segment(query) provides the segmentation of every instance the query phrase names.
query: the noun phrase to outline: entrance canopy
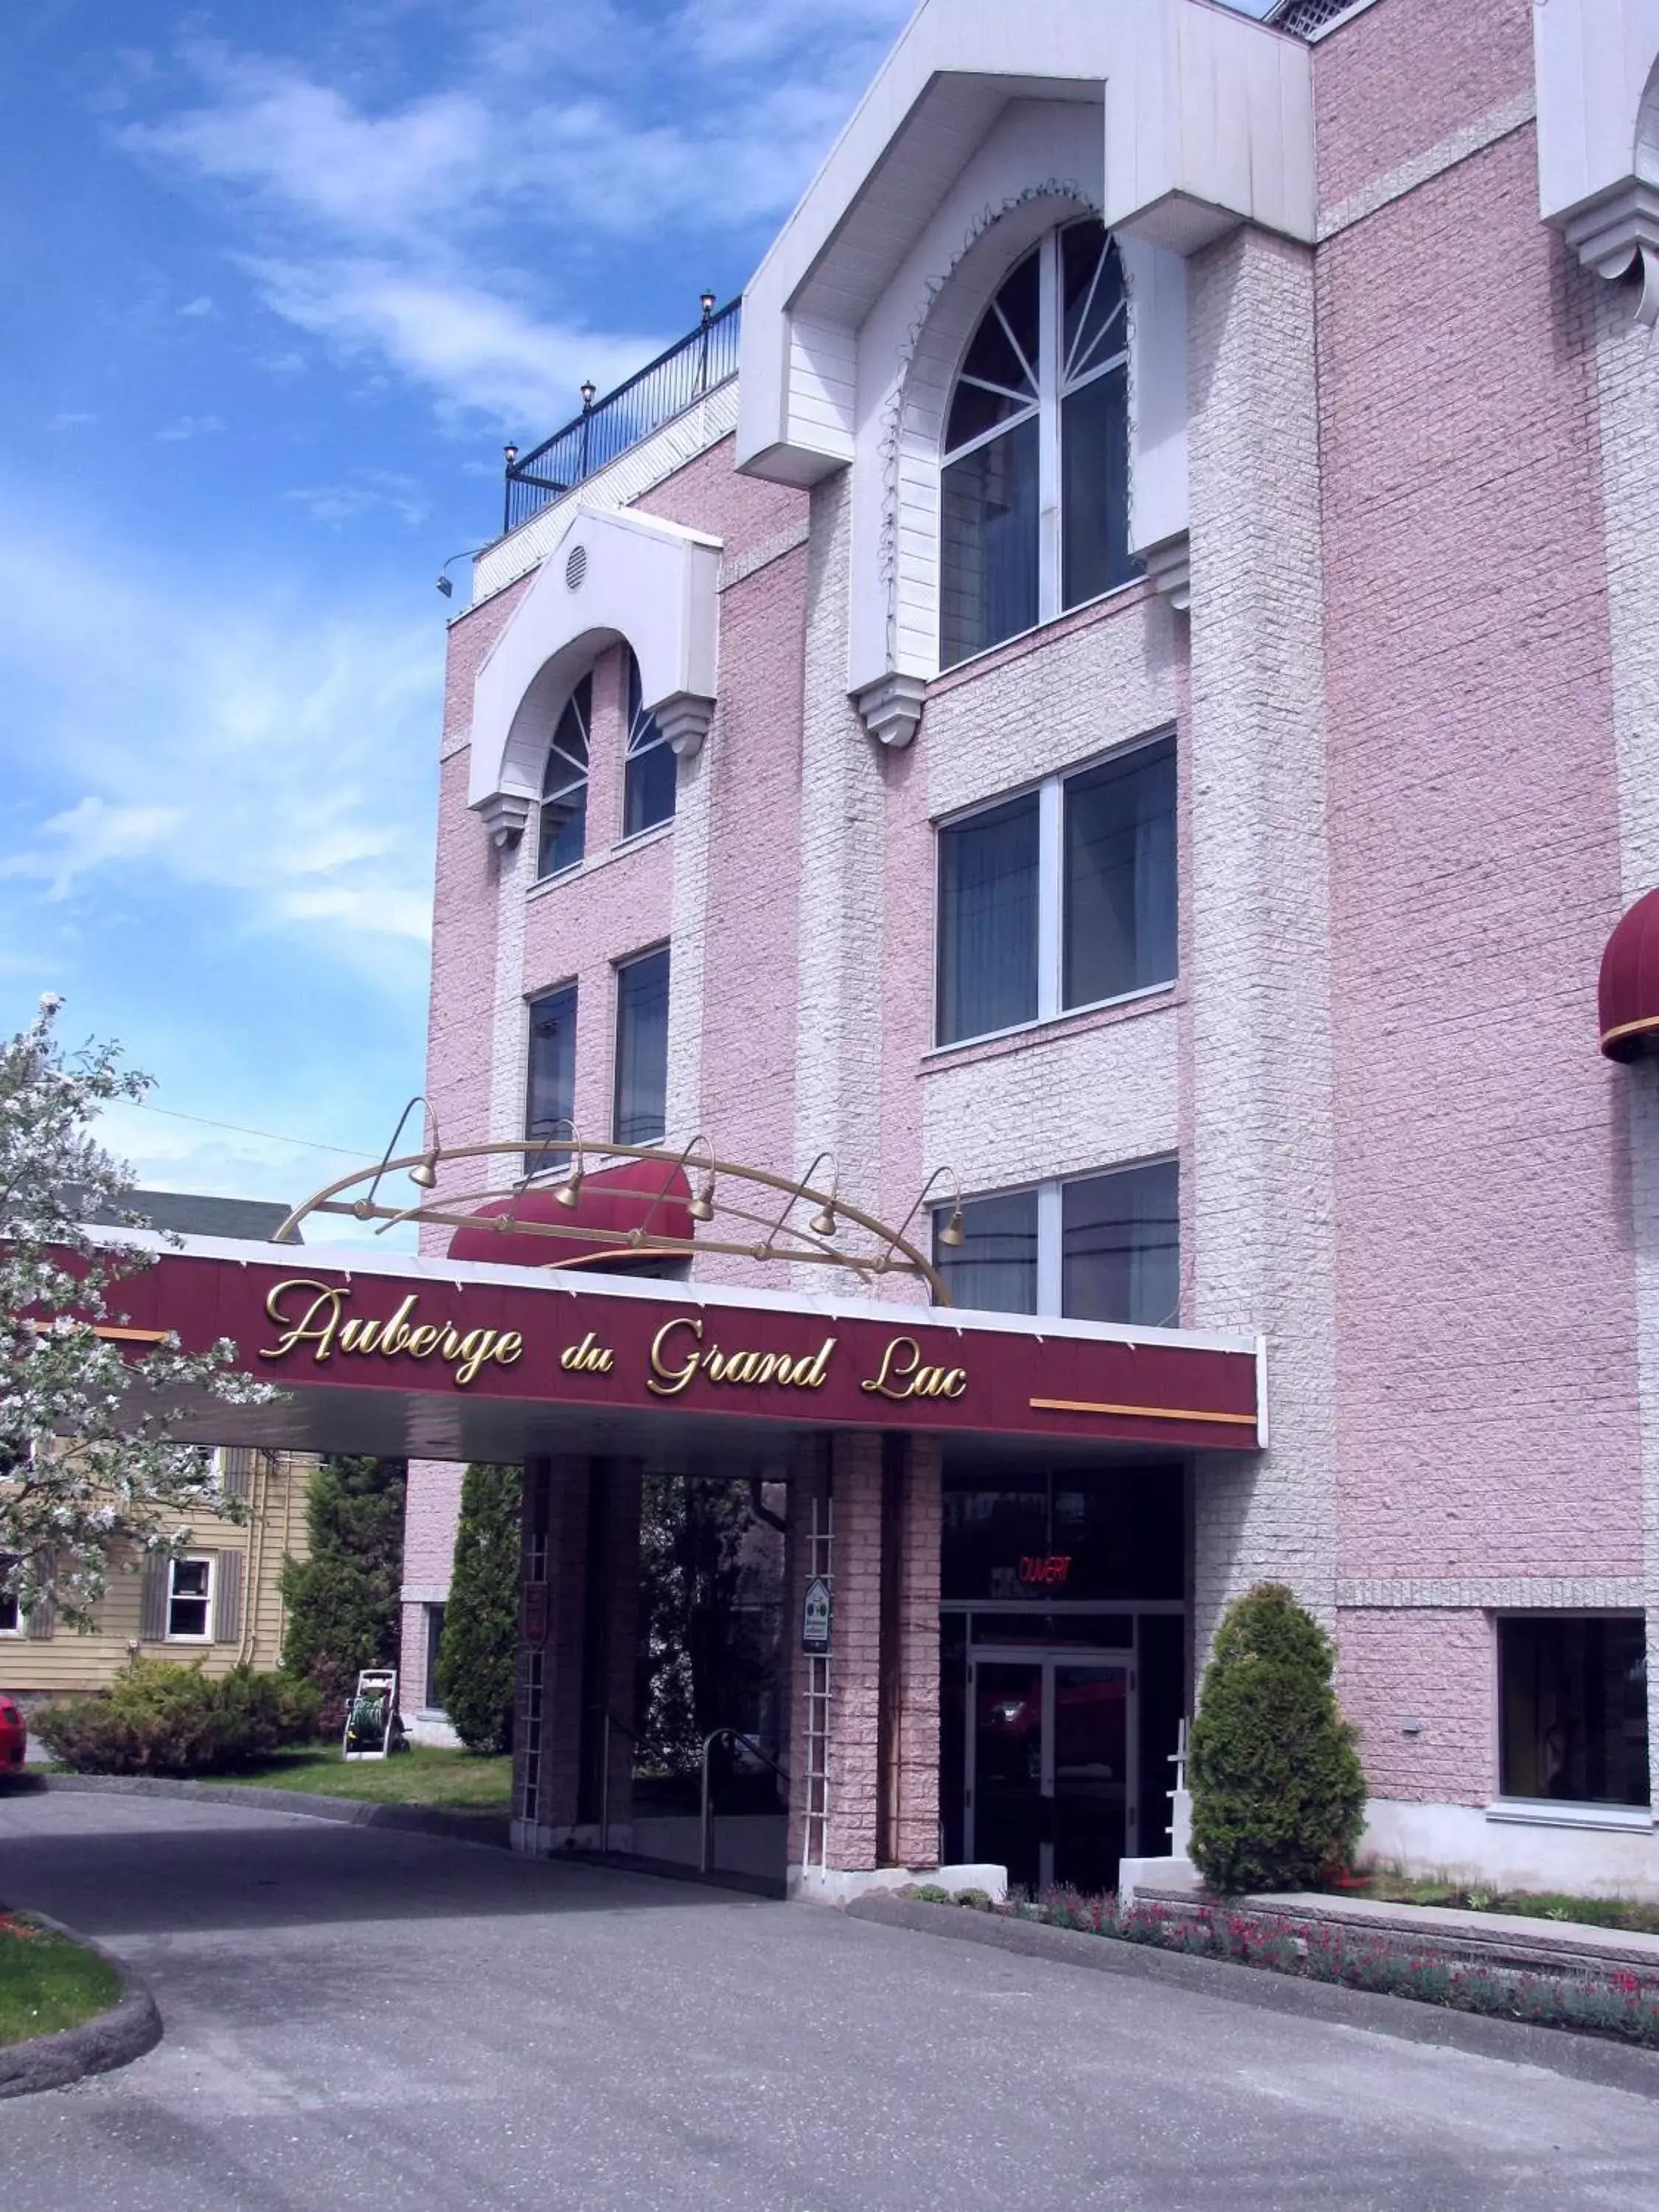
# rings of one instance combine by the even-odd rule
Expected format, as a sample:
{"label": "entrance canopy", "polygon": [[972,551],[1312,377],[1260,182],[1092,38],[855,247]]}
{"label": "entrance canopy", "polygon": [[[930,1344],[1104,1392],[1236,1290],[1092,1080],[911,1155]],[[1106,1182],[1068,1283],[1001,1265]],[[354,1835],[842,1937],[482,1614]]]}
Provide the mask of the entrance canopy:
{"label": "entrance canopy", "polygon": [[1121,1449],[1256,1451],[1266,1444],[1265,1354],[1259,1337],[1105,1325],[602,1275],[377,1253],[200,1238],[171,1247],[148,1231],[90,1232],[158,1252],[155,1264],[119,1285],[108,1334],[139,1352],[170,1331],[192,1352],[228,1337],[243,1371],[282,1388],[280,1401],[244,1408],[203,1402],[199,1423],[180,1425],[197,1441],[293,1449],[511,1462],[564,1451],[618,1454],[685,1472],[761,1456],[794,1433],[840,1427],[937,1433],[960,1455],[1049,1459]]}

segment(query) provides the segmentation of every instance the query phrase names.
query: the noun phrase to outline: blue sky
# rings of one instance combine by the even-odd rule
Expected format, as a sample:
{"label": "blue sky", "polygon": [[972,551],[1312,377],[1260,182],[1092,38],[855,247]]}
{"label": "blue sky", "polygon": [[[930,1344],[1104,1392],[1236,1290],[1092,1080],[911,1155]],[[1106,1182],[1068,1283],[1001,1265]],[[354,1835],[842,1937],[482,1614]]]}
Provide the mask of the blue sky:
{"label": "blue sky", "polygon": [[698,0],[691,5],[479,0],[465,9],[411,0],[183,9],[139,0],[42,0],[9,15],[0,100],[0,534],[7,570],[0,634],[0,1030],[20,1027],[46,988],[66,995],[65,1036],[115,1036],[158,1082],[154,1107],[112,1115],[106,1136],[144,1182],[289,1200],[380,1148],[422,1071],[434,774],[445,609],[432,586],[440,562],[498,527],[501,442],[532,443],[572,414],[585,375],[605,388],[696,320],[698,290],[738,291],[902,22],[905,0]]}

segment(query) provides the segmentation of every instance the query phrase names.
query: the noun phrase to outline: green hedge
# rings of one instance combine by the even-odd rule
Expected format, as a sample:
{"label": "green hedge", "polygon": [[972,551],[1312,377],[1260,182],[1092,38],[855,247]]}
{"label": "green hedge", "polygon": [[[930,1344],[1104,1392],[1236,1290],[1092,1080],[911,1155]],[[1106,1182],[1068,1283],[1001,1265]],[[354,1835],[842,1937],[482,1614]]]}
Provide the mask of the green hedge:
{"label": "green hedge", "polygon": [[244,1664],[216,1679],[205,1675],[203,1661],[192,1664],[142,1659],[132,1662],[106,1693],[53,1703],[31,1717],[32,1731],[59,1763],[76,1772],[185,1777],[234,1771],[253,1765],[285,1746],[313,1739],[319,1726],[320,1698],[314,1687],[285,1673],[258,1673]]}

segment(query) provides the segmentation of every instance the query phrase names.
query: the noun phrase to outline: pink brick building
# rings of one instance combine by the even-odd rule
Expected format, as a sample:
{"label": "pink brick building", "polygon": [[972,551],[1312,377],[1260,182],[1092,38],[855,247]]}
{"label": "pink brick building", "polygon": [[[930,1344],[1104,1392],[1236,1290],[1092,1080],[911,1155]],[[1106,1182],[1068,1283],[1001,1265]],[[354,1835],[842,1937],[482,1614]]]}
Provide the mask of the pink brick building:
{"label": "pink brick building", "polygon": [[[789,1857],[832,1874],[944,1860],[1092,1881],[1165,1848],[1167,1763],[1222,1607],[1258,1579],[1286,1580],[1332,1630],[1372,1790],[1369,1843],[1388,1858],[1539,1887],[1659,1891],[1645,1649],[1659,1595],[1659,1092],[1652,1064],[1598,1053],[1597,970],[1608,935],[1659,871],[1659,0],[1287,0],[1265,24],[1202,0],[1067,0],[1040,11],[926,0],[735,309],[509,472],[509,516],[450,633],[428,1091],[447,1146],[580,1133],[803,1174],[826,1152],[844,1197],[895,1224],[923,1194],[957,1304],[1264,1347],[1272,1430],[1259,1453],[1146,1449],[996,1453],[779,1425],[696,1468],[787,1482],[792,1601],[821,1568],[836,1584],[827,1821],[797,1777]],[[538,1624],[523,1662],[520,1838],[536,1848],[593,1829],[594,1753],[576,1745],[576,1712],[626,1705],[640,1457],[533,1460],[526,1559]],[[414,1707],[447,1581],[459,1468],[428,1462],[412,1479],[404,1679]],[[691,1262],[694,1285],[826,1298],[823,1271],[719,1254]],[[813,1665],[796,1660],[788,1735],[806,1742]],[[612,1744],[609,1811],[627,1798],[626,1756]],[[645,1469],[678,1466],[670,1429]]]}

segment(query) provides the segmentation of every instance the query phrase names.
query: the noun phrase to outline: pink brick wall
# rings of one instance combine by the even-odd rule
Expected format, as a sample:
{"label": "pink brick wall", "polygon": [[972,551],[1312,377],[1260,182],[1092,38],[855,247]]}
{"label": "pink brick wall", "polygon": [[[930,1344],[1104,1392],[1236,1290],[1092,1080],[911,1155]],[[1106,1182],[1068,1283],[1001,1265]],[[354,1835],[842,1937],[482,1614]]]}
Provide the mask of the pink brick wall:
{"label": "pink brick wall", "polygon": [[1313,50],[1318,198],[1325,209],[1409,162],[1515,97],[1530,93],[1533,82],[1531,6],[1523,0],[1385,0],[1319,42]]}
{"label": "pink brick wall", "polygon": [[[1343,1711],[1360,1729],[1360,1753],[1371,1796],[1419,1801],[1484,1803],[1495,1794],[1494,1662],[1492,1623],[1479,1611],[1402,1608],[1345,1612],[1340,1615],[1338,1691]],[[1420,1722],[1420,1731],[1409,1735],[1403,1732],[1406,1722]]]}
{"label": "pink brick wall", "polygon": [[1618,834],[1593,397],[1588,381],[1592,285],[1537,219],[1533,132],[1524,130],[1330,242],[1319,257],[1337,1103],[1341,1549],[1345,1572],[1632,1572],[1641,1559],[1633,1304],[1623,1139],[1610,1072],[1594,1050],[1596,963],[1619,903]]}

